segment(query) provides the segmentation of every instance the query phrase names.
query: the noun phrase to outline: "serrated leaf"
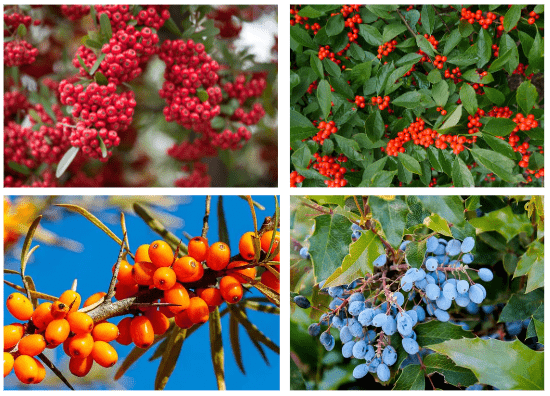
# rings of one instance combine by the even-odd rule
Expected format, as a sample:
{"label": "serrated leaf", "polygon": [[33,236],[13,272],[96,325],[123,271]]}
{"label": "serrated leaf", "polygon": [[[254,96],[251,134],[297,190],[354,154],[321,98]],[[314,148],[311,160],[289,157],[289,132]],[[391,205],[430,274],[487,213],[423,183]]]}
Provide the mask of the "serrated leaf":
{"label": "serrated leaf", "polygon": [[477,96],[473,87],[467,84],[463,84],[460,90],[460,98],[464,107],[470,115],[474,115],[477,111],[478,107]]}
{"label": "serrated leaf", "polygon": [[527,235],[531,235],[532,231],[532,227],[528,217],[524,214],[515,214],[510,206],[503,207],[505,208],[492,211],[479,218],[473,218],[469,220],[469,223],[476,228],[477,233],[492,231],[496,231],[509,241],[517,235],[523,232],[527,233]]}
{"label": "serrated leaf", "polygon": [[417,35],[416,38],[416,42],[418,47],[425,53],[431,57],[434,57],[435,53],[434,51],[434,47],[432,45],[425,37],[421,35]]}
{"label": "serrated leaf", "polygon": [[434,6],[430,4],[425,4],[427,5],[423,5],[421,13],[422,27],[425,32],[430,35],[431,35],[434,29],[435,23],[435,13]]}
{"label": "serrated leaf", "polygon": [[363,24],[359,24],[359,34],[366,40],[368,44],[378,46],[383,44],[383,39],[382,35],[377,28],[371,25]]}
{"label": "serrated leaf", "polygon": [[[327,58],[326,57],[323,61],[324,66],[327,72],[332,76],[337,78],[340,77],[341,73],[340,67],[334,62],[331,60]],[[357,67],[356,65],[354,68]]]}
{"label": "serrated leaf", "polygon": [[509,143],[496,137],[487,134],[483,134],[483,138],[488,145],[494,150],[499,153],[506,156],[508,158],[512,159],[516,159],[517,154],[509,144]]}
{"label": "serrated leaf", "polygon": [[494,173],[502,179],[508,182],[519,182],[523,180],[522,175],[513,175],[513,169],[515,165],[515,162],[504,156],[491,150],[481,149],[471,149],[470,152],[478,163],[482,164],[484,166],[489,170]]}
{"label": "serrated leaf", "polygon": [[172,33],[179,37],[183,36],[182,35],[182,33],[175,22],[174,22],[173,18],[168,18],[170,19],[166,20],[163,26],[164,27],[166,28]]}
{"label": "serrated leaf", "polygon": [[155,390],[163,390],[165,387],[177,363],[178,358],[181,356],[181,351],[183,343],[186,338],[187,331],[186,329],[182,329],[178,326],[174,326],[170,335],[165,353],[164,353],[158,368],[155,380]]}
{"label": "serrated leaf", "polygon": [[298,25],[290,26],[290,37],[294,40],[299,44],[305,47],[311,48],[316,50],[319,48],[315,44],[313,40],[306,30],[302,28]]}
{"label": "serrated leaf", "polygon": [[445,236],[452,237],[452,233],[446,220],[437,214],[433,214],[425,218],[423,224],[427,227],[436,232]]}
{"label": "serrated leaf", "polygon": [[505,101],[505,97],[503,93],[496,89],[484,86],[483,89],[486,95],[486,96],[490,101],[498,106],[502,105]]}
{"label": "serrated leaf", "polygon": [[535,86],[531,84],[531,81],[527,80],[522,83],[517,89],[516,100],[518,104],[522,109],[525,114],[530,114],[533,110],[533,108],[538,98],[538,94]]}
{"label": "serrated leaf", "polygon": [[538,241],[533,241],[528,247],[526,252],[521,257],[518,263],[513,278],[526,275],[528,278],[525,293],[528,293],[544,286],[544,245]]}
{"label": "serrated leaf", "polygon": [[450,340],[437,345],[433,345],[429,348],[448,356],[458,365],[470,369],[478,379],[480,383],[486,384],[502,390],[544,390],[544,378],[541,374],[544,368],[544,353],[531,350],[517,339],[511,342],[506,342],[493,339],[486,340],[477,338],[473,339]]}
{"label": "serrated leaf", "polygon": [[330,113],[332,105],[332,96],[330,84],[324,79],[318,84],[317,95],[318,100],[324,119],[326,120]]}
{"label": "serrated leaf", "polygon": [[450,128],[458,124],[462,115],[462,109],[463,107],[461,103],[450,115],[449,115],[443,124],[438,130],[442,130]]}
{"label": "serrated leaf", "polygon": [[521,320],[522,321],[529,318],[534,315],[537,310],[544,307],[544,293],[543,289],[537,289],[527,294],[519,293],[513,294],[504,307],[498,320],[501,323],[517,321]]}
{"label": "serrated leaf", "polygon": [[505,66],[512,58],[514,52],[513,49],[510,49],[501,55],[499,51],[499,58],[494,61],[493,62],[490,66],[488,70],[490,73],[495,72],[505,67]]}
{"label": "serrated leaf", "polygon": [[326,27],[326,32],[329,37],[338,35],[339,34],[344,30],[344,18],[341,13],[331,17],[328,20]]}
{"label": "serrated leaf", "polygon": [[449,223],[455,226],[463,226],[466,221],[464,214],[464,204],[460,196],[452,195],[454,196],[419,196],[419,199],[427,210],[440,216]]}
{"label": "serrated leaf", "polygon": [[420,346],[432,349],[432,345],[436,345],[449,340],[458,339],[475,338],[475,335],[471,331],[466,331],[459,325],[455,325],[448,322],[442,322],[435,320],[431,320],[431,321],[419,324],[414,328],[417,335],[417,341]]}
{"label": "serrated leaf", "polygon": [[397,36],[407,30],[406,26],[401,23],[391,23],[393,24],[386,25],[383,30],[382,40],[385,42],[389,42],[390,41]]}
{"label": "serrated leaf", "polygon": [[359,278],[363,277],[367,274],[372,274],[373,270],[373,261],[378,257],[385,252],[385,250],[379,236],[373,232],[368,231],[361,233],[360,238],[349,246],[349,254],[343,259],[341,267],[337,268],[331,276],[324,282],[324,287],[330,287],[340,285],[348,284]]}
{"label": "serrated leaf", "polygon": [[509,119],[505,118],[495,118],[491,117],[488,121],[483,128],[483,132],[495,136],[499,136],[503,137],[508,135],[516,128],[517,124],[513,121]]}
{"label": "serrated leaf", "polygon": [[544,322],[542,322],[536,319],[533,319],[534,327],[535,325],[536,333],[538,338],[538,342],[544,345]]}
{"label": "serrated leaf", "polygon": [[387,242],[394,248],[398,248],[402,241],[404,232],[406,225],[406,221],[409,209],[404,196],[396,196],[389,200],[371,195],[368,200],[373,216],[373,218],[379,222],[386,237]]}
{"label": "serrated leaf", "polygon": [[394,386],[392,390],[425,390],[425,374],[421,369],[419,365],[408,365],[403,369]]}
{"label": "serrated leaf", "polygon": [[517,24],[521,16],[521,10],[522,10],[524,6],[523,5],[519,5],[515,4],[517,5],[512,5],[506,13],[504,17],[503,25],[505,33],[506,32],[508,32],[518,25]]}
{"label": "serrated leaf", "polygon": [[445,381],[455,386],[462,386],[467,387],[478,382],[477,378],[471,370],[458,366],[450,359],[445,356],[438,354],[429,354],[423,360],[423,362],[426,366],[426,374],[430,374],[436,372],[444,376],[445,377]]}
{"label": "serrated leaf", "polygon": [[410,242],[407,246],[405,251],[405,255],[406,261],[410,266],[416,268],[420,268],[424,261],[425,256],[426,252],[426,239],[418,242],[414,241]]}
{"label": "serrated leaf", "polygon": [[453,163],[452,174],[453,185],[456,187],[475,187],[474,179],[470,171],[462,159],[457,155]]}

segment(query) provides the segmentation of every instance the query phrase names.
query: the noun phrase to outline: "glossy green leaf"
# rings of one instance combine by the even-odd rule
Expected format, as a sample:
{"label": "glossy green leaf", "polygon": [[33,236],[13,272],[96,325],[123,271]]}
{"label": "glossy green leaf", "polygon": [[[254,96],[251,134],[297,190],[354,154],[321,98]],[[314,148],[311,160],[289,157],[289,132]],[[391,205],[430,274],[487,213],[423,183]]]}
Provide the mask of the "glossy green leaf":
{"label": "glossy green leaf", "polygon": [[341,73],[340,67],[334,62],[331,60],[327,58],[323,59],[323,64],[326,70],[331,76],[336,77],[340,77]]}
{"label": "glossy green leaf", "polygon": [[372,65],[372,61],[362,63],[354,66],[351,71],[351,79],[352,83],[356,83],[362,85],[371,77]]}
{"label": "glossy green leaf", "polygon": [[331,17],[328,21],[326,26],[326,30],[327,34],[329,37],[338,35],[339,34],[344,30],[344,19],[341,13],[336,15]]}
{"label": "glossy green leaf", "polygon": [[499,136],[503,137],[508,135],[514,130],[517,125],[513,120],[506,118],[496,118],[492,117],[488,119],[488,121],[483,127],[483,133],[489,134],[495,136]]}
{"label": "glossy green leaf", "polygon": [[461,35],[463,38],[467,37],[474,32],[474,29],[472,25],[467,20],[463,19],[459,21],[459,31]]}
{"label": "glossy green leaf", "polygon": [[411,156],[407,154],[403,153],[399,153],[398,158],[404,167],[409,171],[420,175],[422,174],[422,170],[418,161]]}
{"label": "glossy green leaf", "polygon": [[353,99],[355,98],[354,93],[349,85],[346,80],[345,80],[341,77],[339,78],[331,77],[329,78],[330,84],[335,91],[343,95],[347,98],[349,99]]}
{"label": "glossy green leaf", "polygon": [[445,45],[443,51],[443,55],[447,56],[456,46],[462,39],[462,37],[460,33],[458,28],[453,30],[452,31],[445,43]]}
{"label": "glossy green leaf", "polygon": [[521,293],[513,294],[508,301],[506,305],[503,309],[499,318],[498,322],[503,323],[524,320],[534,316],[539,309],[544,308],[544,289],[538,289],[526,294]]}
{"label": "glossy green leaf", "polygon": [[415,108],[420,106],[429,107],[433,102],[429,96],[419,91],[415,90],[416,91],[410,91],[403,94],[391,101],[392,105],[408,108]]}
{"label": "glossy green leaf", "polygon": [[56,172],[56,177],[58,178],[62,176],[75,158],[79,151],[79,147],[71,147],[63,156],[60,161],[57,167]]}
{"label": "glossy green leaf", "polygon": [[509,158],[514,160],[517,158],[517,154],[510,145],[507,141],[499,139],[491,135],[483,134],[482,138],[492,149],[501,154]]}
{"label": "glossy green leaf", "polygon": [[317,94],[318,101],[324,118],[326,120],[330,113],[332,105],[331,106],[332,99],[332,95],[330,85],[327,81],[323,79],[318,85]]}
{"label": "glossy green leaf", "polygon": [[[432,96],[435,102],[438,106],[445,106],[449,97],[449,87],[447,82],[443,80],[438,82],[433,86],[432,91]],[[460,119],[460,116],[457,118]]]}
{"label": "glossy green leaf", "polygon": [[513,277],[527,276],[527,284],[525,294],[544,286],[544,245],[538,241],[534,241],[529,245],[527,250],[521,257],[518,263]]}
{"label": "glossy green leaf", "polygon": [[427,210],[440,216],[448,222],[456,226],[463,226],[466,222],[464,214],[464,204],[462,200],[459,196],[453,195],[451,196],[420,196],[418,197]]}
{"label": "glossy green leaf", "polygon": [[419,365],[407,365],[401,372],[392,390],[414,390],[421,391],[425,390],[425,376],[424,372]]}
{"label": "glossy green leaf", "polygon": [[378,46],[383,44],[383,38],[381,34],[378,29],[373,26],[364,24],[359,24],[359,34],[366,40],[368,44]]}
{"label": "glossy green leaf", "polygon": [[470,152],[474,157],[476,161],[484,166],[489,170],[494,173],[502,179],[508,182],[518,182],[523,180],[522,175],[514,175],[513,169],[515,165],[515,162],[504,156],[491,150],[481,149],[471,149]]}
{"label": "glossy green leaf", "polygon": [[417,35],[416,38],[417,46],[425,53],[430,57],[434,57],[435,55],[434,47],[432,45],[423,35]]}
{"label": "glossy green leaf", "polygon": [[438,130],[442,130],[453,127],[458,124],[462,115],[462,109],[463,109],[462,105],[459,105],[452,113],[447,116],[447,118],[443,124]]}
{"label": "glossy green leaf", "polygon": [[382,37],[383,42],[388,42],[390,41],[400,34],[406,31],[407,29],[405,25],[401,23],[392,23],[384,26]]}
{"label": "glossy green leaf", "polygon": [[525,231],[529,236],[532,232],[532,227],[528,217],[524,214],[515,214],[510,206],[503,207],[505,208],[492,211],[481,217],[469,219],[469,223],[476,228],[477,233],[492,231],[496,231],[509,241],[517,235]]}
{"label": "glossy green leaf", "polygon": [[404,196],[397,196],[390,198],[384,198],[371,195],[368,201],[373,215],[373,219],[377,220],[380,224],[388,242],[394,249],[398,248],[402,241],[404,232],[406,225],[406,221],[409,209]]}
{"label": "glossy green leaf", "polygon": [[524,7],[524,5],[520,5],[516,4],[517,5],[512,5],[506,13],[504,17],[503,27],[505,32],[508,32],[518,25],[517,24],[520,19],[521,15],[521,11]]}
{"label": "glossy green leaf", "polygon": [[453,185],[456,187],[474,187],[475,185],[473,177],[470,171],[467,166],[462,159],[457,155],[453,163],[452,174]]}
{"label": "glossy green leaf", "polygon": [[435,353],[426,356],[423,360],[423,362],[426,366],[426,374],[429,374],[437,372],[445,377],[445,381],[455,386],[462,386],[467,387],[478,382],[477,378],[471,370],[458,366],[450,359],[445,356]]}
{"label": "glossy green leaf", "polygon": [[427,347],[431,349],[431,345],[435,345],[449,340],[465,338],[474,338],[475,336],[472,332],[463,330],[463,328],[459,325],[455,325],[448,322],[441,322],[433,319],[432,321],[421,323],[414,328],[417,335],[417,341],[420,346]]}
{"label": "glossy green leaf", "polygon": [[308,32],[299,25],[290,26],[290,37],[302,46],[318,50],[318,46],[316,46]]}
{"label": "glossy green leaf", "polygon": [[307,145],[304,145],[301,147],[292,154],[291,159],[292,162],[294,166],[300,168],[304,168],[308,166],[313,157]]}
{"label": "glossy green leaf", "polygon": [[485,93],[487,98],[493,103],[498,106],[502,105],[505,101],[505,97],[503,93],[496,89],[484,86],[483,89]]}
{"label": "glossy green leaf", "polygon": [[480,68],[484,67],[490,60],[493,52],[491,47],[492,45],[492,40],[490,34],[486,31],[488,30],[481,27],[478,35],[477,44],[477,52],[479,59],[477,63],[477,67]]}
{"label": "glossy green leaf", "polygon": [[460,98],[465,109],[470,115],[474,115],[477,111],[478,107],[477,96],[474,89],[471,85],[463,84],[460,90]]}
{"label": "glossy green leaf", "polygon": [[495,72],[505,67],[505,65],[512,59],[513,53],[513,51],[514,50],[510,49],[504,53],[499,53],[499,58],[494,61],[493,61],[488,70],[490,73]]}
{"label": "glossy green leaf", "polygon": [[435,13],[434,6],[430,4],[427,4],[422,6],[421,14],[422,26],[423,30],[429,35],[431,35],[434,29],[435,25]]}
{"label": "glossy green leaf", "polygon": [[405,258],[407,263],[412,267],[416,268],[420,268],[424,261],[426,253],[426,240],[422,240],[417,242],[413,241],[408,244],[405,251]]}
{"label": "glossy green leaf", "polygon": [[317,55],[318,54],[311,54],[310,59],[310,63],[311,67],[316,74],[320,79],[324,79],[324,73],[323,66],[322,62]]}
{"label": "glossy green leaf", "polygon": [[528,80],[526,80],[518,87],[516,96],[516,100],[518,104],[526,115],[533,111],[533,108],[536,103],[538,98],[538,94],[536,89],[534,85]]}
{"label": "glossy green leaf", "polygon": [[435,213],[424,219],[423,224],[430,229],[439,234],[446,235],[444,236],[452,237],[452,233],[450,229],[447,221],[437,214]]}

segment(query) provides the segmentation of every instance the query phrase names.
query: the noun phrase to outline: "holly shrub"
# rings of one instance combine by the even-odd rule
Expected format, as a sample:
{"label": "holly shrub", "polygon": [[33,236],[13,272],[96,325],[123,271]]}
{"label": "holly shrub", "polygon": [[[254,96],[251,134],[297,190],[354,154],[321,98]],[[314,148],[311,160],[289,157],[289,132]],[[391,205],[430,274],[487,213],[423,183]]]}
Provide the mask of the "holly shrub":
{"label": "holly shrub", "polygon": [[[185,187],[275,185],[277,164],[277,58],[277,31],[270,32],[268,26],[274,26],[276,7],[272,6],[123,5],[46,5],[42,6],[16,5],[4,7],[4,186],[9,187],[71,187],[172,186]],[[239,44],[248,23],[253,27],[266,25],[267,38],[259,38],[267,49],[261,60],[252,50]]]}
{"label": "holly shrub", "polygon": [[544,139],[543,84],[544,27],[543,5],[494,5],[475,6],[427,5],[328,5],[290,6],[290,37],[291,59],[290,86],[291,186],[368,187],[404,186],[424,187],[519,186],[542,186],[544,173],[543,150]]}
{"label": "holly shrub", "polygon": [[291,200],[291,338],[292,389],[391,389],[395,390],[468,389],[536,390],[544,388],[544,198],[519,196],[352,196],[294,196]]}

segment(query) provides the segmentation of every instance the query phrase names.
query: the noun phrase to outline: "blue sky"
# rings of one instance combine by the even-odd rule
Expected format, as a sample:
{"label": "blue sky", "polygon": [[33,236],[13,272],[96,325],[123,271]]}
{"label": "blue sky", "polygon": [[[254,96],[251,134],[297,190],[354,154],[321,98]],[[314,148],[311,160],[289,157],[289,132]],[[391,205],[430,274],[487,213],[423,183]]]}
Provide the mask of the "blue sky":
{"label": "blue sky", "polygon": [[[58,296],[65,290],[70,288],[74,278],[78,279],[78,291],[84,299],[95,292],[107,290],[111,275],[111,268],[117,257],[119,248],[113,240],[87,220],[79,215],[65,213],[62,219],[54,222],[44,219],[41,225],[60,236],[75,240],[85,245],[82,253],[76,253],[43,244],[34,253],[34,260],[28,265],[26,273],[32,276],[39,291]],[[229,321],[227,316],[222,319],[223,341],[225,352],[225,374],[227,388],[231,390],[279,390],[279,375],[280,371],[279,356],[266,347],[264,349],[271,366],[267,366],[241,326],[239,335],[246,375],[242,374],[236,364],[232,352],[228,333]],[[184,342],[182,353],[172,376],[166,386],[166,390],[189,390],[216,389],[216,382],[211,362],[208,326],[204,325]],[[139,360],[113,388],[105,384],[111,382],[117,367],[108,369],[99,368],[95,383],[91,385],[80,381],[70,373],[66,376],[76,389],[114,389],[145,390],[152,389],[160,360],[147,361],[154,351],[151,350]],[[237,251],[239,238],[244,232],[253,230],[252,219],[247,201],[235,196],[224,196],[224,206],[232,251]],[[183,239],[183,230],[194,236],[201,234],[205,203],[204,196],[191,196],[186,203],[179,205],[171,214],[184,219],[184,227],[170,230]],[[160,238],[139,217],[127,214],[126,220],[130,245],[133,251],[140,245]],[[267,336],[279,345],[280,331],[279,316],[248,310],[249,319]],[[258,226],[262,224],[264,217],[273,215],[275,206],[273,196],[255,196],[254,200],[265,206],[265,211],[257,210]],[[213,196],[208,237],[210,244],[218,240],[217,198]],[[46,379],[43,384],[30,386],[22,385],[26,389],[54,389],[65,385],[48,370]],[[4,382],[5,389],[22,389],[13,372]],[[63,352],[56,350],[52,359],[61,367],[66,367],[68,361]],[[132,348],[115,343],[120,363]],[[8,255],[4,258],[6,268],[18,269],[19,263]],[[8,324],[17,321],[4,309],[4,323]],[[110,228],[118,235],[122,235],[120,224],[109,224]],[[115,208],[104,210],[102,214],[118,215],[119,211]],[[15,290],[4,285],[4,308],[6,297]],[[6,278],[20,285],[20,278],[7,274]],[[252,295],[262,296],[255,290]]]}

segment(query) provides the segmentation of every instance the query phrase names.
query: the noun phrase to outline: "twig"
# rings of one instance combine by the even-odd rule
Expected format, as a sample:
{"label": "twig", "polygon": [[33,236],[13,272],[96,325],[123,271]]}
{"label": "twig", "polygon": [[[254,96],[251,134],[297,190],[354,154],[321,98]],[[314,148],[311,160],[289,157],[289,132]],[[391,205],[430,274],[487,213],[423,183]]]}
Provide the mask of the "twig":
{"label": "twig", "polygon": [[[46,294],[31,290],[30,292],[31,296],[40,299],[54,302],[58,300],[58,298],[57,297]],[[25,292],[25,288],[17,285],[9,281],[5,280],[4,279],[4,283],[9,286],[16,290],[21,292]]]}
{"label": "twig", "polygon": [[[400,17],[409,31],[413,36],[415,39],[416,41],[417,34],[413,31],[411,27],[406,20],[399,10],[396,10],[397,13]],[[425,54],[430,60],[433,65],[433,60],[429,54]]]}
{"label": "twig", "polygon": [[129,242],[128,238],[126,225],[125,220],[125,216],[123,212],[121,212],[121,226],[124,237],[124,242],[129,252],[131,252],[130,245],[129,247]]}
{"label": "twig", "polygon": [[445,26],[448,33],[450,33],[450,30],[448,26],[444,20],[441,14],[440,14],[435,6],[436,5],[432,5],[433,8],[436,14],[441,20]]}
{"label": "twig", "polygon": [[89,311],[88,314],[94,321],[94,323],[114,317],[121,316],[130,313],[136,304],[149,303],[162,298],[163,294],[162,290],[156,289],[150,289],[141,294],[111,303],[106,300],[105,303],[100,305],[93,310]]}
{"label": "twig", "polygon": [[109,287],[107,294],[105,297],[104,302],[106,303],[110,302],[113,297],[115,294],[115,285],[117,280],[120,264],[122,260],[124,252],[125,242],[127,236],[125,231],[124,236],[124,241],[121,245],[121,246],[118,257],[113,274]]}
{"label": "twig", "polygon": [[209,229],[209,224],[208,224],[210,212],[211,201],[211,197],[209,194],[207,197],[206,195],[205,210],[205,214],[203,220],[203,225],[202,234],[201,234],[203,238],[206,238],[207,233]]}
{"label": "twig", "polygon": [[43,354],[45,353],[40,353],[40,354],[36,356],[49,368],[55,373],[57,377],[61,379],[64,384],[70,389],[74,391],[74,389],[72,386],[64,376],[62,372]]}

